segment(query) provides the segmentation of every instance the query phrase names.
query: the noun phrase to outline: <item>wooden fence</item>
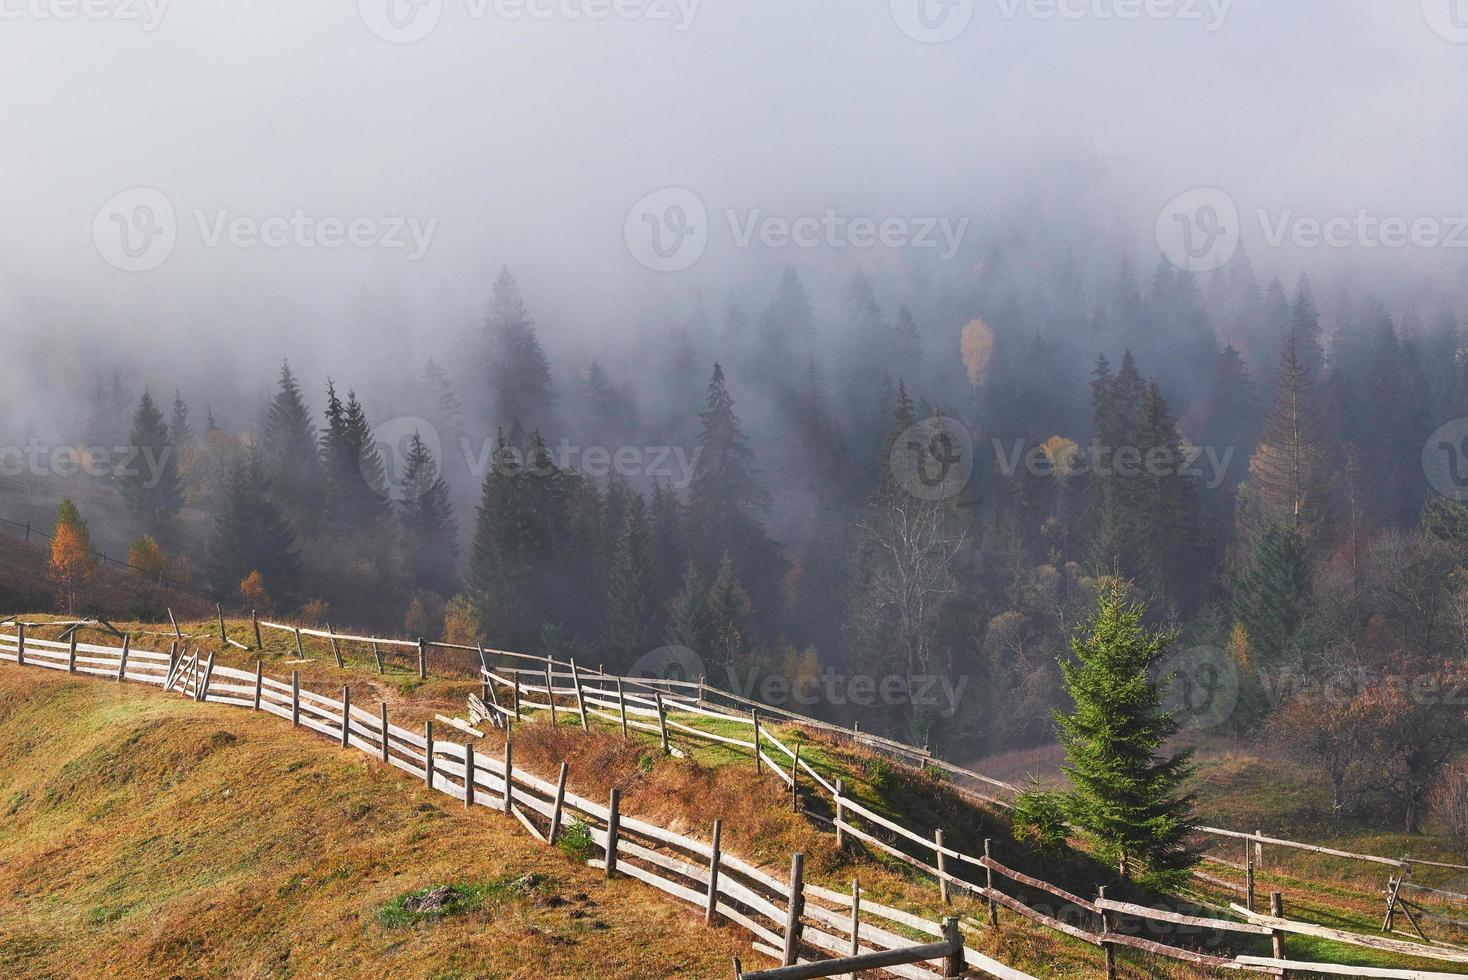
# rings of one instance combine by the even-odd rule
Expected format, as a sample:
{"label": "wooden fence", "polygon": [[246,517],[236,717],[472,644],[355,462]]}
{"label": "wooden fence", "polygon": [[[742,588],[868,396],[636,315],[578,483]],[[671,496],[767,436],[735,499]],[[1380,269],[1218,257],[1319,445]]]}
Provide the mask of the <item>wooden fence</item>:
{"label": "wooden fence", "polygon": [[[378,638],[257,621],[258,627],[291,632],[303,655],[302,636],[327,640],[339,665],[344,641],[372,645],[380,671],[382,647],[416,650],[420,676],[426,676],[428,649],[434,647],[471,653],[478,657],[483,696],[474,707],[490,722],[506,729],[532,712],[572,713],[585,729],[593,717],[622,728],[657,735],[664,749],[678,755],[674,740],[702,742],[749,750],[757,770],[780,780],[790,791],[793,806],[799,808],[801,780],[830,799],[838,841],[854,839],[933,877],[944,902],[958,889],[985,901],[990,925],[997,927],[1000,908],[1103,950],[1107,975],[1114,977],[1116,950],[1126,948],[1200,966],[1280,975],[1283,971],[1340,974],[1364,968],[1290,961],[1284,955],[1283,935],[1296,934],[1443,962],[1468,963],[1468,952],[1352,933],[1285,919],[1277,895],[1269,917],[1255,914],[1251,886],[1247,905],[1232,909],[1248,921],[1198,917],[1106,900],[1104,891],[1092,900],[1008,868],[992,857],[992,842],[986,840],[984,856],[969,855],[945,845],[941,829],[924,836],[874,812],[845,794],[841,780],[829,780],[761,723],[769,715],[807,725],[811,720],[728,694],[703,683],[619,677],[534,655],[451,644]],[[1214,932],[1272,937],[1274,957],[1220,956],[1140,938],[1112,929],[1116,915]],[[1265,843],[1410,869],[1410,861],[1365,855],[1218,828],[1200,828],[1202,832],[1244,841],[1251,853]],[[995,885],[996,877],[1056,898],[1067,915],[1086,914],[1096,921],[1089,929],[1031,907]],[[820,722],[813,727],[837,732],[870,747],[896,746],[897,754],[937,764],[924,750]],[[693,723],[701,717],[748,727],[746,739],[702,730]],[[1356,975],[1409,978],[1463,975],[1389,970]],[[940,768],[978,779],[990,786],[1015,790],[1011,785],[944,763]],[[957,873],[963,866],[983,875],[982,886]],[[773,949],[768,936],[755,932],[761,951]],[[937,924],[923,923],[928,936],[940,936]],[[519,664],[534,662],[536,668],[491,663],[496,660]],[[723,700],[749,704],[748,711],[732,707]],[[706,855],[685,849],[680,860]],[[817,931],[815,945],[832,938]],[[983,801],[998,802],[985,794],[969,792]],[[228,640],[221,617],[220,634]],[[827,952],[842,952],[826,943]]]}

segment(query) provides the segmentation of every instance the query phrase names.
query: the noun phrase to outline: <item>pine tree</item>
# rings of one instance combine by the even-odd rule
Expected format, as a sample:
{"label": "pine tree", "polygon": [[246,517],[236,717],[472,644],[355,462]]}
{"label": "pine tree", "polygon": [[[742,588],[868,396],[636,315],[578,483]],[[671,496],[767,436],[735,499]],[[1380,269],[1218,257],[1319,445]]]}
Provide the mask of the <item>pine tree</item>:
{"label": "pine tree", "polygon": [[630,664],[643,652],[650,634],[651,590],[653,570],[650,548],[650,535],[646,507],[640,495],[634,494],[630,497],[611,569],[608,602],[608,616],[602,645],[610,662],[624,666]]}
{"label": "pine tree", "polygon": [[682,504],[668,485],[662,481],[655,481],[649,512],[653,576],[652,582],[654,633],[661,633],[665,604],[678,590],[686,557],[682,530],[683,524]]}
{"label": "pine tree", "polygon": [[904,305],[900,308],[895,330],[895,339],[894,360],[895,368],[900,377],[913,379],[916,383],[922,376],[922,359],[923,355],[922,340],[916,321],[909,307]]}
{"label": "pine tree", "polygon": [[667,645],[683,647],[692,651],[707,662],[714,652],[717,634],[709,604],[709,586],[694,563],[690,563],[686,566],[681,589],[669,604],[668,625],[664,635]]}
{"label": "pine tree", "polygon": [[388,511],[385,467],[376,446],[365,412],[354,391],[349,391],[345,404],[339,399],[333,383],[328,379],[327,396],[326,427],[321,437],[320,451],[330,503],[331,525],[340,533],[349,534],[366,530]]}
{"label": "pine tree", "polygon": [[148,524],[153,525],[178,512],[184,504],[178,477],[176,452],[170,441],[167,426],[146,388],[133,416],[132,429],[128,441],[130,457],[118,475],[119,488],[130,510]]}
{"label": "pine tree", "polygon": [[1266,418],[1261,440],[1249,466],[1247,523],[1244,529],[1252,536],[1272,523],[1286,526],[1311,537],[1325,517],[1327,477],[1325,449],[1320,431],[1310,368],[1301,356],[1298,336],[1292,332],[1285,338],[1273,404]]}
{"label": "pine tree", "polygon": [[552,407],[551,378],[549,361],[538,339],[533,321],[526,310],[516,280],[506,266],[494,284],[487,321],[490,361],[490,385],[494,393],[497,425],[505,426],[517,421],[530,429],[549,424]]}
{"label": "pine tree", "polygon": [[179,452],[196,441],[196,434],[188,418],[188,407],[182,398],[180,392],[176,390],[169,430],[170,441]]}
{"label": "pine tree", "polygon": [[262,444],[263,466],[270,485],[272,498],[280,511],[299,533],[311,533],[317,528],[322,508],[324,490],[315,428],[311,421],[311,414],[302,397],[299,385],[287,362],[282,365],[278,391],[272,402],[265,423]]}
{"label": "pine tree", "polygon": [[403,498],[400,507],[401,523],[408,534],[417,580],[423,586],[445,597],[453,594],[457,582],[456,565],[459,552],[457,524],[450,501],[448,485],[439,472],[437,461],[416,430],[411,439],[402,474]]}
{"label": "pine tree", "polygon": [[215,526],[208,544],[207,567],[210,584],[220,595],[232,595],[247,576],[259,571],[269,594],[278,599],[294,590],[300,576],[300,561],[294,550],[294,538],[282,514],[265,490],[267,479],[261,458],[254,452],[236,462],[216,514]]}
{"label": "pine tree", "polygon": [[1273,668],[1283,666],[1289,661],[1294,640],[1307,614],[1312,585],[1312,570],[1308,546],[1300,530],[1286,525],[1273,524],[1266,528],[1260,536],[1253,557],[1252,568],[1236,593],[1236,615],[1248,631],[1251,648],[1263,667]]}
{"label": "pine tree", "polygon": [[1136,445],[1145,468],[1137,483],[1135,501],[1138,509],[1128,522],[1138,535],[1134,552],[1139,566],[1131,572],[1147,585],[1150,593],[1183,600],[1185,609],[1191,606],[1199,582],[1196,573],[1204,555],[1195,481],[1188,474],[1182,441],[1156,382],[1149,385],[1136,425]]}
{"label": "pine tree", "polygon": [[484,480],[469,562],[468,583],[478,606],[484,630],[491,635],[504,636],[507,642],[530,642],[524,635],[523,622],[515,618],[519,611],[517,600],[528,570],[522,557],[525,551],[528,513],[534,502],[527,497],[520,456],[501,429],[497,433],[488,471]]}
{"label": "pine tree", "polygon": [[1150,676],[1167,652],[1175,635],[1150,631],[1143,624],[1146,608],[1129,600],[1125,586],[1113,579],[1100,590],[1096,614],[1086,628],[1070,642],[1075,660],[1061,660],[1060,667],[1074,710],[1056,713],[1057,732],[1069,762],[1062,768],[1074,787],[1060,796],[1065,818],[1094,844],[1099,854],[1116,868],[1124,881],[1133,877],[1161,887],[1174,887],[1185,881],[1200,855],[1187,842],[1193,831],[1193,796],[1181,789],[1193,772],[1190,750],[1165,757],[1160,753],[1181,727],[1163,708],[1163,694]]}
{"label": "pine tree", "polygon": [[708,604],[712,638],[711,656],[704,656],[709,669],[733,667],[740,662],[744,655],[753,644],[751,620],[752,611],[750,598],[740,581],[731,556],[726,554],[720,562],[717,575],[710,590]]}

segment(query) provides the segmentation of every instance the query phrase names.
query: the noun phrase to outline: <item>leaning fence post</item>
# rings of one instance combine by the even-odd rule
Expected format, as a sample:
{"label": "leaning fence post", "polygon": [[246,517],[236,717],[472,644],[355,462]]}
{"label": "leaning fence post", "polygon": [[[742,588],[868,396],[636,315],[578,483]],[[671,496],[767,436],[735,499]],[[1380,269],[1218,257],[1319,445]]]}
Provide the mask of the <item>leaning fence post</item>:
{"label": "leaning fence post", "polygon": [[376,669],[378,674],[383,674],[385,671],[383,661],[378,643],[374,640],[371,645]]}
{"label": "leaning fence post", "polygon": [[72,631],[69,641],[68,666],[68,672],[72,674],[76,674],[77,650],[78,643],[75,631]]}
{"label": "leaning fence post", "polygon": [[553,676],[551,664],[548,661],[545,670],[547,701],[549,708],[551,725],[554,727],[558,724],[554,696]]}
{"label": "leaning fence post", "polygon": [[[1104,953],[1107,980],[1116,980],[1117,973],[1115,945],[1108,940],[1112,930],[1113,919],[1110,912],[1103,908],[1100,913],[1102,922],[1101,943]],[[1098,889],[1098,900],[1105,900],[1107,888],[1101,885]]]}
{"label": "leaning fence post", "polygon": [[801,917],[804,905],[803,884],[804,854],[797,852],[792,857],[789,885],[789,903],[785,931],[782,966],[794,966],[797,959],[801,928]]}
{"label": "leaning fence post", "polygon": [[710,866],[709,883],[706,904],[706,925],[715,925],[718,919],[717,903],[721,854],[721,836],[722,824],[721,820],[715,819],[713,829]]}
{"label": "leaning fence post", "polygon": [[291,719],[293,727],[299,727],[300,717],[300,694],[299,671],[294,669],[291,676],[292,694],[292,712]]}
{"label": "leaning fence post", "polygon": [[560,767],[547,842],[550,846],[555,846],[559,832],[563,813],[565,795],[568,778],[569,766],[567,762],[563,761]]}
{"label": "leaning fence post", "polygon": [[[1273,955],[1275,959],[1285,959],[1284,940],[1284,932],[1275,928],[1271,933]],[[1280,919],[1284,917],[1282,898],[1281,892],[1272,892],[1270,898],[1270,916],[1276,919]]]}
{"label": "leaning fence post", "polygon": [[579,673],[574,658],[569,661],[581,727],[584,732],[589,731],[587,716]]}
{"label": "leaning fence post", "polygon": [[490,670],[487,656],[482,643],[477,644],[480,661],[481,673],[481,700],[487,704],[493,699],[497,705],[497,697],[492,698],[492,685],[488,677]]}
{"label": "leaning fence post", "polygon": [[504,748],[504,757],[503,776],[505,785],[503,811],[507,815],[511,815],[513,811],[513,757],[512,742],[507,735]]}
{"label": "leaning fence post", "polygon": [[466,742],[465,747],[465,809],[472,809],[475,801],[475,756],[472,742]]}
{"label": "leaning fence post", "polygon": [[617,697],[620,711],[620,717],[623,739],[629,738],[629,730],[627,708],[623,688],[623,684],[622,680],[619,676],[616,680]]}
{"label": "leaning fence post", "polygon": [[759,713],[758,708],[751,708],[751,715],[753,726],[754,759],[756,772],[758,774],[762,773],[761,743]]}
{"label": "leaning fence post", "polygon": [[[130,650],[130,636],[124,636],[121,651],[118,672],[115,679],[119,682],[124,681]],[[213,659],[211,654],[210,664],[211,670]]]}
{"label": "leaning fence post", "polygon": [[671,752],[667,726],[666,709],[661,692],[655,692],[656,707],[659,721],[661,748],[665,755]]}
{"label": "leaning fence post", "polygon": [[349,747],[350,719],[350,686],[343,686],[342,699],[343,704],[341,726],[341,747]]}
{"label": "leaning fence post", "polygon": [[791,778],[792,812],[800,813],[800,806],[798,783],[801,745],[797,743],[793,751]]}
{"label": "leaning fence post", "polygon": [[294,631],[295,635],[296,650],[299,658],[303,660],[305,659],[303,647],[302,636],[300,628],[296,627]]}
{"label": "leaning fence post", "polygon": [[417,642],[418,646],[418,672],[420,680],[426,680],[428,675],[427,672],[427,645],[425,640],[420,637]]}
{"label": "leaning fence post", "polygon": [[618,839],[620,824],[620,803],[621,791],[617,787],[610,790],[609,811],[606,852],[606,874],[609,879],[614,876],[616,869]]}
{"label": "leaning fence post", "polygon": [[843,808],[844,782],[838,778],[835,783],[836,790],[834,800],[835,811],[836,843],[838,851],[844,849],[845,837]]}
{"label": "leaning fence post", "polygon": [[222,612],[222,605],[216,602],[216,610],[221,637],[221,644],[227,646],[228,638],[224,618]]}
{"label": "leaning fence post", "polygon": [[955,916],[949,916],[942,919],[942,931],[944,939],[949,943],[950,952],[945,959],[944,978],[961,978],[965,971],[965,948],[963,938],[959,926],[959,919]]}
{"label": "leaning fence post", "polygon": [[993,872],[990,862],[992,861],[991,852],[992,839],[986,838],[984,842],[984,857],[986,877],[986,897],[989,922],[990,926],[997,929],[998,923],[998,904],[994,897],[995,893]]}
{"label": "leaning fence post", "polygon": [[259,712],[261,709],[263,690],[263,661],[258,659],[256,663],[254,693],[253,700],[253,710]]}
{"label": "leaning fence post", "polygon": [[940,890],[940,899],[945,905],[951,903],[950,886],[947,871],[947,866],[943,832],[940,828],[934,831],[934,842]]}
{"label": "leaning fence post", "polygon": [[425,783],[431,790],[433,786],[434,768],[434,745],[432,721],[425,721]]}
{"label": "leaning fence post", "polygon": [[260,630],[260,625],[257,611],[252,608],[251,616],[256,648],[258,650],[263,650],[263,643]]}
{"label": "leaning fence post", "polygon": [[514,714],[514,718],[517,722],[522,720],[521,709],[520,682],[518,672],[512,674],[512,693]]}
{"label": "leaning fence post", "polygon": [[327,622],[326,627],[334,658],[338,669],[344,669],[345,665],[341,654],[337,637],[331,624]]}
{"label": "leaning fence post", "polygon": [[[207,701],[214,666],[215,654],[211,653],[202,673],[202,681],[197,692],[196,700],[202,703]],[[125,670],[129,645],[127,637],[124,638],[122,663],[120,667],[118,680],[122,680],[122,672]]]}

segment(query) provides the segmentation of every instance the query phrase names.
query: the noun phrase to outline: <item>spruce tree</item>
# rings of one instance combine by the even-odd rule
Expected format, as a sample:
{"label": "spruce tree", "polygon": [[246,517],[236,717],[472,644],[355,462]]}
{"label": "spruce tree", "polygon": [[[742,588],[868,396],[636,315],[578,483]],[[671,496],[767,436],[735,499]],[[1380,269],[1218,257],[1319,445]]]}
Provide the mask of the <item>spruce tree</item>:
{"label": "spruce tree", "polygon": [[235,595],[243,579],[255,571],[261,572],[268,594],[278,597],[289,595],[298,583],[301,569],[291,532],[281,513],[265,491],[267,479],[260,457],[252,451],[248,457],[237,460],[216,513],[215,525],[207,548],[207,567],[210,583],[220,596]]}
{"label": "spruce tree", "polygon": [[709,586],[694,563],[689,562],[686,567],[681,588],[669,604],[667,628],[664,635],[667,645],[686,647],[706,661],[713,655],[717,634],[709,604]]}
{"label": "spruce tree", "polygon": [[622,666],[629,665],[643,652],[650,634],[651,590],[653,571],[650,549],[650,535],[646,507],[640,495],[633,494],[629,499],[610,574],[607,621],[603,644],[609,662]]}
{"label": "spruce tree", "polygon": [[315,428],[295,377],[287,361],[282,365],[278,391],[273,400],[266,418],[261,444],[264,470],[269,482],[271,496],[281,512],[299,533],[308,534],[316,530],[322,510],[324,488]]}
{"label": "spruce tree", "polygon": [[1074,705],[1070,712],[1056,712],[1057,732],[1068,759],[1063,769],[1073,786],[1059,797],[1066,820],[1093,843],[1098,853],[1116,868],[1122,880],[1134,878],[1168,889],[1184,882],[1200,856],[1187,842],[1193,831],[1193,796],[1181,788],[1192,774],[1191,749],[1165,757],[1162,750],[1181,727],[1163,708],[1163,693],[1151,676],[1175,639],[1174,634],[1154,632],[1143,625],[1146,608],[1130,600],[1125,586],[1113,579],[1101,587],[1095,617],[1070,643],[1075,659],[1060,662],[1065,687]]}
{"label": "spruce tree", "polygon": [[749,596],[740,581],[731,556],[726,554],[720,562],[717,575],[710,590],[708,604],[712,638],[711,656],[705,655],[707,666],[712,670],[717,667],[730,668],[738,664],[753,643],[751,620],[752,610]]}
{"label": "spruce tree", "polygon": [[551,378],[549,361],[537,337],[534,322],[526,311],[516,280],[506,266],[494,284],[487,321],[490,364],[489,379],[495,400],[496,423],[504,427],[517,421],[528,428],[535,428],[549,423],[552,409]]}
{"label": "spruce tree", "polygon": [[1306,616],[1312,587],[1312,570],[1308,545],[1300,531],[1287,525],[1274,524],[1266,528],[1260,536],[1253,557],[1252,568],[1241,584],[1236,596],[1237,615],[1248,631],[1251,649],[1261,667],[1276,668],[1285,665],[1290,658],[1292,644]]}
{"label": "spruce tree", "polygon": [[188,446],[195,442],[196,433],[188,418],[188,407],[182,398],[180,392],[176,390],[169,430],[170,439],[175,448],[182,451],[184,447]]}
{"label": "spruce tree", "polygon": [[176,452],[170,440],[167,427],[149,392],[145,389],[133,418],[129,441],[129,458],[122,467],[118,477],[119,488],[130,510],[150,526],[178,512],[184,503],[178,476]]}
{"label": "spruce tree", "polygon": [[456,567],[458,554],[457,527],[446,482],[439,472],[437,461],[416,430],[409,445],[402,475],[404,498],[400,505],[401,521],[407,534],[418,583],[442,596],[452,596],[457,582]]}
{"label": "spruce tree", "polygon": [[1310,538],[1326,517],[1327,457],[1316,405],[1311,370],[1301,354],[1300,338],[1292,331],[1284,341],[1273,404],[1266,418],[1260,442],[1249,465],[1247,522],[1244,529],[1251,538],[1265,527],[1276,523],[1298,531]]}

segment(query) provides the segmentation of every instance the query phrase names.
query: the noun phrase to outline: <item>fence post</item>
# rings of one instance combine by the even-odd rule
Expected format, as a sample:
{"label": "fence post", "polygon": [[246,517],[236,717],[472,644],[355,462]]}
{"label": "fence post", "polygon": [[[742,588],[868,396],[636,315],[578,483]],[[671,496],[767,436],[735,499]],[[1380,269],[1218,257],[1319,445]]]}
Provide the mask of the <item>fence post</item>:
{"label": "fence post", "polygon": [[[1115,946],[1107,940],[1111,932],[1113,919],[1110,912],[1104,909],[1101,911],[1102,929],[1101,933],[1107,980],[1116,980],[1117,975]],[[1099,886],[1098,891],[1098,898],[1104,900],[1107,892],[1106,886]]]}
{"label": "fence post", "polygon": [[300,717],[300,695],[299,670],[293,670],[291,675],[292,693],[292,712],[291,719],[293,727],[299,727]]}
{"label": "fence post", "polygon": [[753,735],[755,763],[756,774],[762,774],[761,741],[759,715],[758,708],[751,708],[751,715],[753,726]]}
{"label": "fence post", "polygon": [[378,675],[385,672],[383,661],[378,643],[374,640],[371,645],[374,659]]}
{"label": "fence post", "polygon": [[492,699],[497,706],[497,696],[492,697],[492,685],[488,679],[489,667],[487,656],[481,642],[477,644],[480,661],[481,673],[481,700],[488,705]]}
{"label": "fence post", "polygon": [[950,952],[945,959],[944,978],[961,978],[965,970],[964,942],[959,927],[958,917],[954,916],[944,917],[942,924],[943,938],[950,944]]}
{"label": "fence post", "polygon": [[563,761],[560,766],[547,844],[555,846],[559,832],[562,819],[569,768],[568,762]]}
{"label": "fence post", "polygon": [[175,675],[177,671],[180,660],[177,641],[176,640],[171,643],[169,658],[169,666],[167,682],[165,687],[165,691],[170,690],[175,680]]}
{"label": "fence post", "polygon": [[512,742],[507,735],[504,750],[503,776],[505,784],[503,811],[506,815],[511,815],[513,811],[513,759]]}
{"label": "fence post", "polygon": [[797,961],[801,927],[801,917],[804,905],[803,886],[804,854],[797,852],[792,857],[789,885],[789,905],[786,922],[782,966],[793,966]]}
{"label": "fence post", "polygon": [[[859,955],[860,951],[859,933],[860,929],[860,888],[859,879],[854,878],[852,884],[852,907],[850,921],[850,941],[849,952],[852,957]],[[855,980],[856,973],[848,974],[848,980]]]}
{"label": "fence post", "polygon": [[427,645],[425,640],[420,637],[417,642],[418,644],[418,672],[420,680],[426,680],[428,676],[427,671]]}
{"label": "fence post", "polygon": [[618,703],[619,703],[621,726],[624,739],[629,738],[629,729],[626,703],[623,688],[623,684],[622,680],[619,676],[616,681]]}
{"label": "fence post", "polygon": [[606,874],[609,879],[614,876],[616,869],[618,839],[620,824],[620,802],[621,792],[619,788],[614,788],[610,790],[608,832],[606,850]]}
{"label": "fence post", "polygon": [[845,833],[843,825],[844,815],[842,801],[844,794],[844,782],[838,778],[835,783],[836,792],[834,800],[836,828],[836,843],[838,851],[843,850],[845,843]]}
{"label": "fence post", "polygon": [[547,700],[549,708],[551,725],[554,727],[558,724],[556,712],[556,705],[554,699],[553,674],[551,664],[548,662],[545,669]]}
{"label": "fence post", "polygon": [[305,659],[304,654],[301,631],[299,627],[294,630],[295,636],[295,641],[298,657],[303,660]]}
{"label": "fence post", "polygon": [[1246,898],[1246,906],[1250,912],[1255,910],[1256,887],[1254,849],[1251,843],[1246,841],[1245,846],[1245,864],[1246,880],[1245,884]]}
{"label": "fence post", "polygon": [[425,721],[425,782],[428,788],[433,788],[434,766],[434,745],[432,721]]}
{"label": "fence post", "polygon": [[944,836],[941,828],[934,831],[934,842],[940,890],[940,899],[945,905],[951,903],[950,887],[948,878],[946,856],[944,846]]}
{"label": "fence post", "polygon": [[[122,644],[118,672],[115,679],[119,682],[124,681],[130,650],[130,636],[124,635]],[[212,668],[213,658],[211,654],[210,666],[212,672]],[[206,694],[207,692],[207,681],[206,683]]]}
{"label": "fence post", "polygon": [[72,674],[76,674],[77,648],[78,643],[75,631],[72,631],[69,641],[68,666],[68,672]]}
{"label": "fence post", "polygon": [[[1271,932],[1273,956],[1276,959],[1285,959],[1284,940],[1284,933],[1276,929]],[[1273,918],[1280,919],[1284,917],[1282,898],[1281,892],[1272,892],[1270,896],[1270,914]]]}
{"label": "fence post", "polygon": [[[215,658],[215,654],[211,654],[203,669],[201,682],[196,694],[196,700],[201,703],[206,702],[212,677]],[[122,665],[119,671],[119,680],[122,680],[122,673],[125,669],[129,644],[126,636],[124,639]]]}
{"label": "fence post", "polygon": [[251,615],[254,636],[257,650],[263,650],[263,645],[257,611],[252,608]]}
{"label": "fence post", "polygon": [[800,754],[801,745],[797,743],[793,751],[793,756],[791,774],[792,812],[799,813],[800,811],[798,785]]}
{"label": "fence post", "polygon": [[349,737],[350,727],[349,723],[350,715],[350,687],[344,685],[342,695],[343,706],[342,713],[341,747],[349,747]]}
{"label": "fence post", "polygon": [[472,809],[475,801],[475,756],[472,742],[466,742],[465,747],[465,810]]}
{"label": "fence post", "polygon": [[221,644],[228,646],[227,642],[228,638],[224,618],[222,612],[222,604],[216,602],[216,610],[221,636]]}
{"label": "fence post", "polygon": [[718,922],[717,902],[721,854],[721,842],[722,820],[715,819],[713,827],[709,883],[706,905],[706,925],[712,926]]}
{"label": "fence post", "polygon": [[665,755],[671,751],[669,742],[666,715],[666,709],[661,692],[655,692],[656,707],[658,715],[660,734],[661,748]]}
{"label": "fence post", "polygon": [[257,659],[256,663],[254,695],[253,700],[253,710],[258,713],[261,709],[263,690],[263,660]]}
{"label": "fence post", "polygon": [[522,721],[521,710],[520,683],[518,672],[512,675],[512,690],[514,717],[517,722]]}
{"label": "fence post", "polygon": [[385,763],[389,763],[389,734],[388,705],[384,700],[380,705],[381,760]]}
{"label": "fence post", "polygon": [[177,640],[182,641],[181,631],[178,625],[170,606],[166,608]]}
{"label": "fence post", "polygon": [[573,684],[581,726],[584,732],[589,731],[587,716],[579,673],[574,658],[570,662]]}
{"label": "fence post", "polygon": [[992,860],[991,853],[992,839],[986,838],[984,842],[984,850],[986,881],[986,895],[989,923],[992,928],[998,928],[998,903],[993,899],[994,889],[994,877],[992,869],[987,863]]}
{"label": "fence post", "polygon": [[26,625],[22,623],[17,623],[17,635],[18,639],[17,646],[17,662],[18,666],[22,666],[26,663],[24,658],[25,652]]}
{"label": "fence post", "polygon": [[344,670],[345,665],[341,654],[337,637],[331,624],[327,622],[326,626],[329,640],[337,667]]}
{"label": "fence post", "polygon": [[1255,848],[1255,860],[1256,870],[1262,871],[1264,867],[1263,856],[1263,831],[1256,831]]}

